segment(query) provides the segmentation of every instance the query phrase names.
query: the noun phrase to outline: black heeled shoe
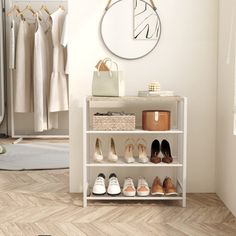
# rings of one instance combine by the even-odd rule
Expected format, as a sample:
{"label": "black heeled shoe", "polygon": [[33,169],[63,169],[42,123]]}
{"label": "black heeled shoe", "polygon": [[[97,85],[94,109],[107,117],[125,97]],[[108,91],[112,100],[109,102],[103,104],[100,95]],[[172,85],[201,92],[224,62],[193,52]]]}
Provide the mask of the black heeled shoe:
{"label": "black heeled shoe", "polygon": [[163,140],[161,143],[161,151],[164,157],[162,158],[162,162],[167,163],[168,163],[168,164],[173,162],[173,159],[171,155],[171,151],[169,142],[167,140]]}
{"label": "black heeled shoe", "polygon": [[160,149],[160,144],[158,140],[154,140],[152,143],[151,148],[151,156],[150,161],[153,163],[157,164],[161,162],[161,158],[159,157]]}

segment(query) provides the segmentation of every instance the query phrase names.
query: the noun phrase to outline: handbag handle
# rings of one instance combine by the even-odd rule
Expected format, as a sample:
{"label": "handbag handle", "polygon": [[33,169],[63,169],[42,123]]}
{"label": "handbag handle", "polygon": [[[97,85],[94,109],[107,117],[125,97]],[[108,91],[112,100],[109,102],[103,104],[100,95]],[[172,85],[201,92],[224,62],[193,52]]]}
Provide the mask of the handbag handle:
{"label": "handbag handle", "polygon": [[100,68],[103,63],[106,64],[109,60],[111,63],[111,64],[109,68],[109,70],[112,66],[112,59],[108,58],[104,58],[106,59],[101,60],[97,68],[99,72],[100,70]]}
{"label": "handbag handle", "polygon": [[[154,10],[155,12],[157,9],[155,5],[153,0],[150,0],[150,2],[152,6],[152,7]],[[108,2],[105,9],[107,11],[110,7],[112,0],[108,0]]]}
{"label": "handbag handle", "polygon": [[[110,70],[112,66],[114,64],[115,64],[117,72],[119,70],[118,65],[118,64],[111,59],[109,58],[105,58],[102,62],[106,63],[108,61],[112,62],[111,63],[111,65]],[[101,64],[101,62],[98,68],[98,76],[99,78],[101,74],[99,69]],[[111,70],[109,71],[110,77],[112,77],[112,71]]]}

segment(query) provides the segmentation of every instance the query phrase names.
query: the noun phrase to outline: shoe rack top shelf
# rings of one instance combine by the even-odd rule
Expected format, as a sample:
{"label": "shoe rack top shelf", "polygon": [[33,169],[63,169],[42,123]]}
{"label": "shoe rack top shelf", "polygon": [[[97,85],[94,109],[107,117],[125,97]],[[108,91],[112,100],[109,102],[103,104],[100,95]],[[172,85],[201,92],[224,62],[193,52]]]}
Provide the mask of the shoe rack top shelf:
{"label": "shoe rack top shelf", "polygon": [[87,99],[88,102],[125,102],[148,102],[163,101],[170,102],[177,101],[181,101],[185,98],[181,96],[150,96],[144,97],[134,96],[116,97],[98,97],[88,96]]}
{"label": "shoe rack top shelf", "polygon": [[179,130],[175,130],[161,131],[149,131],[138,129],[130,131],[100,131],[90,130],[85,132],[88,134],[183,134],[183,131]]}

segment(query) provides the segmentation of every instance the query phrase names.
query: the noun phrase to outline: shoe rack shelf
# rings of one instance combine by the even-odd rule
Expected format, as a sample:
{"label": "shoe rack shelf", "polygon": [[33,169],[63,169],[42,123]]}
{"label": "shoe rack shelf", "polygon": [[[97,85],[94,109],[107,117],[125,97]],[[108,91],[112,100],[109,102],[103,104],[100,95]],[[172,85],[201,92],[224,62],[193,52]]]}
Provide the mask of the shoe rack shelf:
{"label": "shoe rack shelf", "polygon": [[183,131],[179,130],[160,131],[147,131],[139,129],[137,129],[133,131],[97,131],[89,130],[85,132],[88,134],[183,134]]}
{"label": "shoe rack shelf", "polygon": [[[89,162],[91,163],[86,163],[86,166],[89,167],[132,167],[137,167],[144,168],[151,167],[155,168],[160,167],[181,167],[184,165],[180,163],[179,163],[177,158],[173,157],[173,162],[170,164],[162,163],[162,162],[158,164],[153,164],[155,163],[150,162],[143,164],[144,163],[139,163],[137,160],[133,163],[129,163],[129,164],[125,162],[123,157],[120,157],[117,163],[113,163],[106,161],[99,163],[95,163],[92,161]],[[135,159],[137,159],[136,157]]]}
{"label": "shoe rack shelf", "polygon": [[[179,96],[163,97],[116,97],[112,98],[104,97],[92,97],[90,96],[85,98],[84,102],[83,119],[83,190],[83,206],[86,207],[89,201],[105,201],[128,200],[138,200],[142,201],[147,200],[175,200],[182,201],[182,206],[186,207],[186,178],[187,168],[186,164],[187,160],[187,98]],[[119,170],[126,171],[129,176],[129,171],[134,169],[143,170],[150,172],[156,172],[156,170],[166,169],[171,170],[176,177],[176,186],[179,194],[175,196],[162,195],[164,196],[154,196],[150,195],[146,197],[141,197],[137,196],[133,197],[128,197],[121,194],[117,196],[111,196],[106,194],[101,196],[93,195],[91,189],[95,180],[90,177],[97,171],[110,170],[110,168],[114,168],[119,177]],[[137,161],[129,164],[125,162],[123,157],[119,155],[119,160],[115,163],[108,162],[106,158],[100,163],[95,163],[91,157],[94,150],[93,138],[100,137],[111,137],[116,136],[125,139],[128,137],[134,137],[139,136],[144,137],[159,138],[168,137],[177,140],[177,155],[173,157],[173,162],[170,164],[162,163],[156,164],[149,162],[144,164]],[[167,131],[145,131],[138,127],[133,131],[95,131],[91,129],[92,115],[101,110],[106,112],[111,110],[122,111],[127,105],[127,111],[132,110],[133,104],[140,105],[139,115],[146,106],[151,106],[158,110],[164,108],[159,106],[162,104],[173,104],[172,108],[176,109],[174,115],[176,119],[175,125],[171,125],[171,130]]]}
{"label": "shoe rack shelf", "polygon": [[107,194],[106,194],[102,196],[97,196],[92,194],[88,197],[86,198],[89,200],[98,200],[96,201],[103,200],[111,200],[109,201],[116,200],[150,200],[148,201],[157,200],[181,200],[184,198],[181,195],[177,196],[151,196],[151,195],[146,197],[142,197],[138,196],[132,197],[123,196],[122,194],[118,196],[110,196]]}

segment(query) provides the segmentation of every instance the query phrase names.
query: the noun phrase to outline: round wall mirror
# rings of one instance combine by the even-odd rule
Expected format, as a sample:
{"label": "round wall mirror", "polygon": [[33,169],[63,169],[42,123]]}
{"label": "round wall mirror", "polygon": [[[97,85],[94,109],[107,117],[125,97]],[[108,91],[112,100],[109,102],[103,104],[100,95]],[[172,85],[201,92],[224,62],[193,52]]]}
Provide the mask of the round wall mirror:
{"label": "round wall mirror", "polygon": [[155,49],[158,43],[160,38],[161,32],[161,22],[159,17],[157,13],[152,6],[147,2],[143,0],[118,0],[109,7],[105,12],[102,18],[100,26],[101,36],[104,43],[108,50],[118,57],[131,60],[141,58],[145,56]]}

